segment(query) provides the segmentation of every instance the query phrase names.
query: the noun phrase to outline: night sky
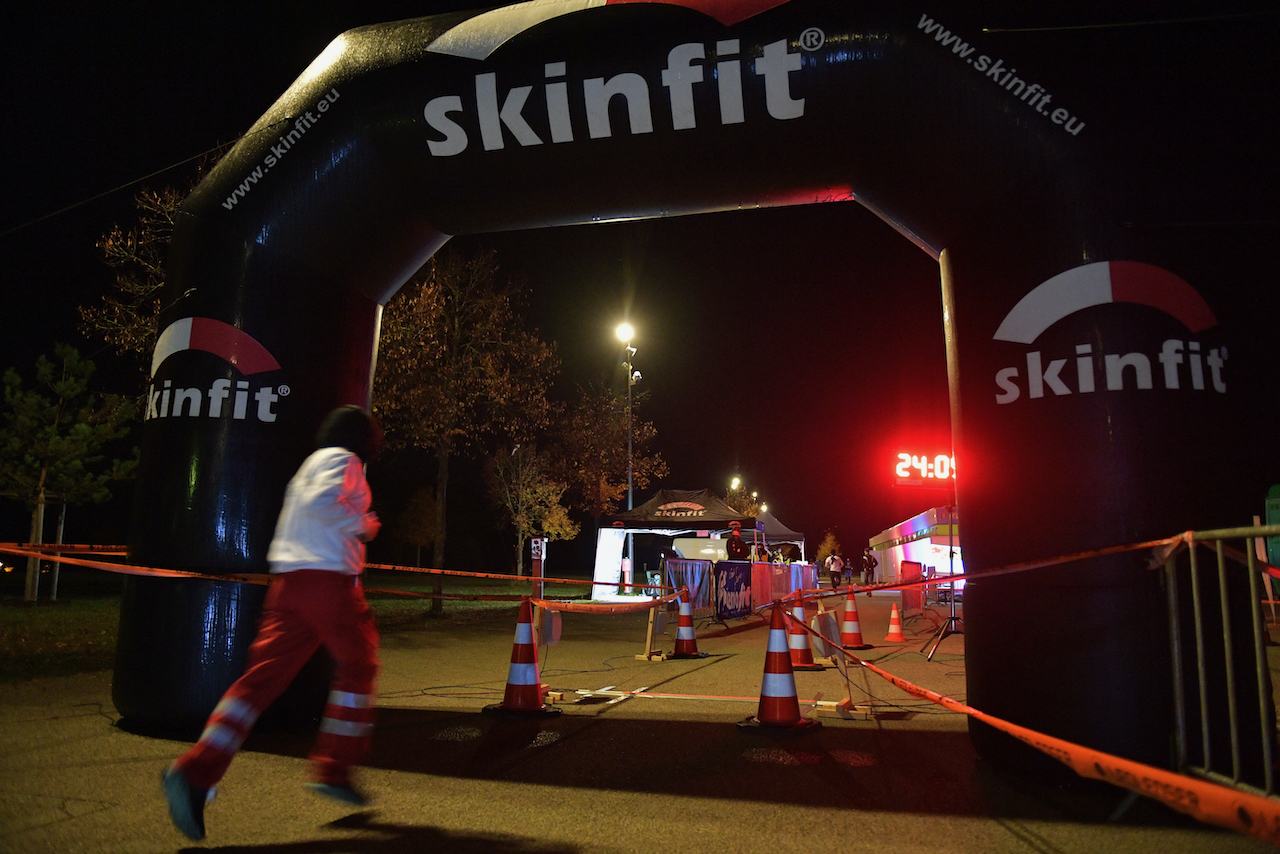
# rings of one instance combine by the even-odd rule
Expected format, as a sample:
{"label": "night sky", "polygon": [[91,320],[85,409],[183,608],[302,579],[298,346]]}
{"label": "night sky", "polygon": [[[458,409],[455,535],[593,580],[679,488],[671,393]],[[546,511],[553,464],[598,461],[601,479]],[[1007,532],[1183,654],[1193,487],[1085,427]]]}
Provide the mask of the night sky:
{"label": "night sky", "polygon": [[[931,258],[854,202],[809,206],[454,239],[456,244],[494,248],[504,269],[528,283],[531,319],[545,339],[557,342],[563,363],[559,389],[617,380],[621,351],[612,329],[625,317],[637,328],[635,364],[649,399],[640,416],[654,421],[671,473],[666,488],[724,490],[737,474],[785,524],[807,533],[812,551],[829,529],[853,552],[882,529],[948,499],[945,492],[892,487],[896,450],[945,451],[950,443],[938,266]],[[0,366],[28,366],[57,339],[76,343],[110,373],[114,356],[76,334],[76,306],[97,301],[113,278],[92,244],[112,223],[128,221],[136,188],[187,180],[191,166],[162,170],[233,140],[253,123],[332,38],[348,28],[475,6],[468,1],[224,4],[198,3],[28,4],[7,12],[9,37],[3,60],[4,111],[0,270],[9,307],[0,346]],[[4,516],[2,538],[25,539]],[[85,526],[84,537],[111,537],[102,527]]]}

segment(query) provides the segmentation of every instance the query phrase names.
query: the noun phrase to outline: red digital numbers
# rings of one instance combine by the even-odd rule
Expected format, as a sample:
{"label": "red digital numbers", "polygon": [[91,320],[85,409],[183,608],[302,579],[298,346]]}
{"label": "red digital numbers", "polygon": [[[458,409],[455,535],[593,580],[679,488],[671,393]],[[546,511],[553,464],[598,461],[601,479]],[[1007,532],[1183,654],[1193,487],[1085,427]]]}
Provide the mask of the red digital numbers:
{"label": "red digital numbers", "polygon": [[932,485],[936,485],[938,481],[954,480],[956,467],[954,457],[945,454],[927,455],[917,455],[901,451],[898,455],[894,471],[895,475],[895,485]]}

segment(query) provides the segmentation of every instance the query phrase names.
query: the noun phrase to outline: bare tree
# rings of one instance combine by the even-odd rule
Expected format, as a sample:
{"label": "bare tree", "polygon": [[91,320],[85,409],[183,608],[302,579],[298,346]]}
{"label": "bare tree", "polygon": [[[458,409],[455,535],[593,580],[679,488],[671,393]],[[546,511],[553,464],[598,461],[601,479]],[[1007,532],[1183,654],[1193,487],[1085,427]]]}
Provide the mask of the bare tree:
{"label": "bare tree", "polygon": [[827,531],[816,552],[814,559],[819,564],[823,564],[828,556],[841,554],[842,548],[838,540],[831,531]]}
{"label": "bare tree", "polygon": [[485,473],[489,496],[500,509],[516,533],[515,562],[516,576],[523,576],[523,551],[526,540],[531,536],[544,535],[551,540],[568,540],[577,536],[581,526],[569,519],[567,507],[560,502],[568,486],[554,477],[547,461],[533,444],[522,444],[511,449],[499,448],[488,460]]}
{"label": "bare tree", "polygon": [[216,156],[200,160],[192,177],[178,186],[166,186],[156,190],[144,188],[135,195],[136,220],[127,226],[114,225],[96,242],[105,262],[117,271],[113,287],[97,304],[78,307],[81,332],[90,339],[100,339],[113,346],[118,354],[134,356],[146,382],[150,379],[150,360],[156,341],[167,254],[177,218],[184,200],[216,160]]}
{"label": "bare tree", "polygon": [[435,482],[436,534],[433,545],[433,566],[443,567],[445,559],[447,496],[450,458],[473,448],[486,437],[501,434],[522,442],[546,424],[550,408],[546,392],[559,365],[554,346],[541,341],[536,332],[526,329],[520,314],[519,289],[513,282],[500,280],[495,253],[485,252],[470,256],[446,250],[432,259],[419,276],[389,302],[384,313],[374,391],[375,408],[387,432],[390,448],[420,447],[433,451],[438,465]]}
{"label": "bare tree", "polygon": [[758,517],[762,511],[761,505],[753,493],[748,493],[743,485],[739,484],[731,488],[725,497],[725,503],[738,512],[747,516]]}
{"label": "bare tree", "polygon": [[[610,390],[589,388],[583,391],[578,399],[569,409],[557,434],[563,454],[564,479],[568,483],[574,506],[586,511],[599,523],[600,516],[616,512],[627,488],[627,398]],[[632,439],[631,461],[633,489],[643,490],[654,480],[667,476],[668,467],[658,451],[650,449],[658,434],[653,424],[633,417],[631,421]],[[632,400],[633,415],[647,396],[639,393]]]}
{"label": "bare tree", "polygon": [[415,566],[421,566],[422,548],[434,544],[437,532],[437,505],[432,487],[424,485],[415,490],[391,527],[391,536],[415,547]]}

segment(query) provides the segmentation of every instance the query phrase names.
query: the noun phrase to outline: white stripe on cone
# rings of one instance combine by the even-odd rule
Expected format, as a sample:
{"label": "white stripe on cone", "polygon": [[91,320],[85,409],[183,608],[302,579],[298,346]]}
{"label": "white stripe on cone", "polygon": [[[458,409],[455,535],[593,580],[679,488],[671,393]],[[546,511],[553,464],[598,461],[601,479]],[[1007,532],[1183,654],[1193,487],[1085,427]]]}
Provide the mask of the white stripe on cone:
{"label": "white stripe on cone", "polygon": [[767,652],[789,652],[788,636],[785,630],[771,630],[767,648]]}
{"label": "white stripe on cone", "polygon": [[508,684],[517,685],[537,685],[539,681],[536,664],[530,663],[511,663],[507,680]]}
{"label": "white stripe on cone", "polygon": [[763,696],[777,698],[796,697],[797,694],[794,677],[787,673],[766,673],[763,676],[761,692]]}

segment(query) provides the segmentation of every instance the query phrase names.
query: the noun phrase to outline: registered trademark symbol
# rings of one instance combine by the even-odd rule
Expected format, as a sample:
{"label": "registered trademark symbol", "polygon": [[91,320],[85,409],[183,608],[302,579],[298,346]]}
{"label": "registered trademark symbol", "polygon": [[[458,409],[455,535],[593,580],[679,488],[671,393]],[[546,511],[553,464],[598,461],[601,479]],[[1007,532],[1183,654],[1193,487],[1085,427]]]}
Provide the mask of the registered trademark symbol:
{"label": "registered trademark symbol", "polygon": [[799,37],[799,46],[806,51],[815,51],[821,48],[825,42],[825,33],[819,28],[815,27],[811,27],[804,30]]}
{"label": "registered trademark symbol", "polygon": [[285,384],[283,384],[277,387],[277,394],[282,397],[287,396],[292,392],[289,386]]}

